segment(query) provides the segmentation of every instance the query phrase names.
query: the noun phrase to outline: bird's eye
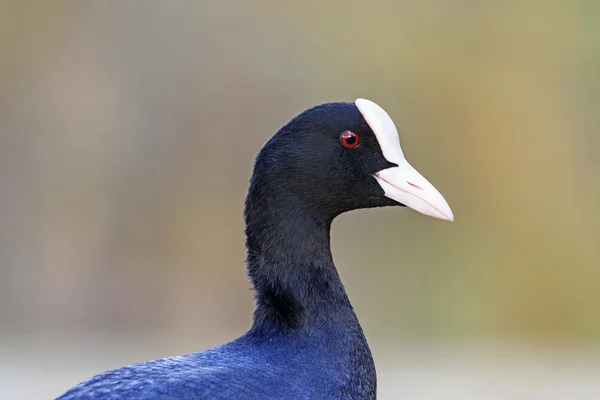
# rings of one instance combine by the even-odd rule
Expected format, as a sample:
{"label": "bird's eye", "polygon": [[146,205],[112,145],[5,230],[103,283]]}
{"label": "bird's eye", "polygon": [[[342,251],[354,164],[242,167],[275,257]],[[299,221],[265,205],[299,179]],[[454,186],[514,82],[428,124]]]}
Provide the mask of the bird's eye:
{"label": "bird's eye", "polygon": [[356,147],[359,143],[359,136],[355,133],[351,131],[344,131],[341,136],[340,139],[343,145],[348,148],[352,148]]}

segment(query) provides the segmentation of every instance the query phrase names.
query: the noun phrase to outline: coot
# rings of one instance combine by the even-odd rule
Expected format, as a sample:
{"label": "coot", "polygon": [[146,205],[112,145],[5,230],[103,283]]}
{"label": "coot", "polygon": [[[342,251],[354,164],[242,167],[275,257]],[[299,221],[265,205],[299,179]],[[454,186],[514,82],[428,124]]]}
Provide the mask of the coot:
{"label": "coot", "polygon": [[376,399],[376,371],[368,344],[333,263],[330,247],[330,227],[333,219],[341,213],[356,209],[387,206],[407,206],[427,215],[453,221],[452,211],[440,193],[406,161],[401,149],[396,127],[387,113],[375,103],[360,98],[353,103],[341,102],[318,105],[301,113],[279,130],[265,145],[257,156],[245,205],[247,272],[255,292],[256,304],[252,326],[246,334],[224,345],[197,353],[140,363],[102,373],[69,390],[58,399],[323,399]]}

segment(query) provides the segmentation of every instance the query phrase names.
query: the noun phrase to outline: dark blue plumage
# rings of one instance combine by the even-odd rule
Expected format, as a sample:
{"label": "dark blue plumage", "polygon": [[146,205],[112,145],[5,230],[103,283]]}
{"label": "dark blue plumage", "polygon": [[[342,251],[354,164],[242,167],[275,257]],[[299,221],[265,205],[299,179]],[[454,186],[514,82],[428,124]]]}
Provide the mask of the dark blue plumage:
{"label": "dark blue plumage", "polygon": [[[222,346],[199,353],[153,361],[126,367],[101,374],[67,392],[61,399],[262,399],[361,399],[374,398],[374,386],[362,387],[353,376],[361,373],[375,375],[369,355],[369,368],[353,368],[362,362],[348,359],[347,366],[337,361],[338,356],[345,354],[352,355],[343,346],[352,346],[349,340],[332,341],[331,333],[321,332],[311,335],[307,333],[293,337],[281,333],[268,338],[258,338],[243,337]],[[354,339],[365,342],[362,336]]]}
{"label": "dark blue plumage", "polygon": [[362,330],[334,266],[330,249],[330,229],[333,219],[343,212],[362,208],[402,205],[398,199],[393,200],[373,175],[399,165],[385,158],[380,143],[397,146],[396,155],[401,153],[396,137],[391,142],[381,139],[381,135],[397,135],[394,130],[376,134],[369,125],[375,123],[381,130],[390,124],[369,101],[360,110],[355,103],[328,103],[309,109],[292,120],[268,141],[257,157],[244,212],[246,225],[247,271],[255,292],[256,305],[252,327],[246,334],[227,344],[198,353],[146,362],[102,373],[66,392],[58,399],[147,399],[376,399],[376,376],[374,363]]}

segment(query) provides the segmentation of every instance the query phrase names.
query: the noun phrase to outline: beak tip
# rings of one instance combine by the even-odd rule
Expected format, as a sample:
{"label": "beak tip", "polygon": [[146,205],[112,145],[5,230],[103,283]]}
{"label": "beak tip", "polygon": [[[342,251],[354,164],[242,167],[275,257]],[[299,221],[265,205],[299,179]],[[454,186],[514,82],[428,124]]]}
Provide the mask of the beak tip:
{"label": "beak tip", "polygon": [[441,219],[450,222],[454,222],[454,216],[452,212],[445,214],[439,213],[441,214],[435,216],[439,219]]}
{"label": "beak tip", "polygon": [[444,213],[443,214],[445,219],[450,222],[454,222],[454,215],[452,211],[448,206]]}
{"label": "beak tip", "polygon": [[448,204],[444,201],[440,202],[433,212],[428,212],[424,214],[426,214],[436,218],[450,222],[454,222],[454,215]]}

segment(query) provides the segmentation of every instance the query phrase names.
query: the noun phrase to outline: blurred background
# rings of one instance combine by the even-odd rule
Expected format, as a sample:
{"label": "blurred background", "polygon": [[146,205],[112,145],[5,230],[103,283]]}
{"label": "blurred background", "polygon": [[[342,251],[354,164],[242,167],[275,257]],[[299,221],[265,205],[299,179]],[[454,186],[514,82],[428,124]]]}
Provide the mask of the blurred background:
{"label": "blurred background", "polygon": [[357,211],[336,219],[332,231],[334,259],[371,345],[378,369],[380,399],[598,399],[600,390],[600,2],[594,0],[468,1],[301,1],[58,1],[0,0],[0,398],[49,399],[96,373],[134,362],[197,351],[233,339],[249,328],[253,303],[245,273],[242,207],[255,154],[274,132],[297,113],[317,103],[366,97],[382,105],[396,121],[407,159],[443,193],[456,215],[456,223],[443,223],[403,208]]}

